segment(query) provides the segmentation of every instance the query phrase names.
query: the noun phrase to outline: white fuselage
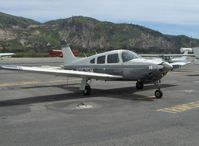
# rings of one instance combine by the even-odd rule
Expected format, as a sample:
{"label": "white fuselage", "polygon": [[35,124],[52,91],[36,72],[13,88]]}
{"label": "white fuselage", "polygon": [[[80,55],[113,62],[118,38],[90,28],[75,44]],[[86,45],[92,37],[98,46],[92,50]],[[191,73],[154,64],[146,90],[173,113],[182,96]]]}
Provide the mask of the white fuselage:
{"label": "white fuselage", "polygon": [[70,64],[66,65],[65,66],[66,69],[70,69],[82,71],[86,71],[99,73],[103,73],[123,76],[122,80],[131,80],[135,81],[140,80],[144,82],[150,82],[158,80],[164,76],[171,68],[171,66],[166,66],[170,68],[168,69],[165,68],[166,63],[162,61],[152,60],[150,60],[142,58],[135,53],[127,50],[114,50],[116,51],[111,51],[99,54],[84,58],[81,58],[75,61]]}

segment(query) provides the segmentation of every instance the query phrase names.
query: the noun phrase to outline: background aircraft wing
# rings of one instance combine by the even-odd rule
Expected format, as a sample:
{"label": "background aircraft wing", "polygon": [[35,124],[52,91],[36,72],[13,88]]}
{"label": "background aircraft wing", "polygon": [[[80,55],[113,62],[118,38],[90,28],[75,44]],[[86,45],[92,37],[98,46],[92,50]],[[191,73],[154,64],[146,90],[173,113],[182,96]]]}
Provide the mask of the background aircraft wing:
{"label": "background aircraft wing", "polygon": [[181,66],[191,63],[189,62],[173,62],[175,63],[170,63],[171,65],[176,66]]}
{"label": "background aircraft wing", "polygon": [[0,53],[0,57],[11,56],[16,55],[13,53]]}
{"label": "background aircraft wing", "polygon": [[192,54],[139,54],[143,57],[179,57],[186,56],[193,57],[196,55]]}
{"label": "background aircraft wing", "polygon": [[80,78],[86,77],[90,79],[109,80],[116,79],[118,79],[118,80],[122,78],[122,76],[108,74],[100,73],[89,72],[83,71],[67,70],[56,68],[52,68],[36,67],[32,67],[20,66],[6,65],[4,66],[0,66],[1,69],[12,70],[18,70],[30,72],[35,72],[40,73],[51,74],[63,76],[80,77],[82,77]]}

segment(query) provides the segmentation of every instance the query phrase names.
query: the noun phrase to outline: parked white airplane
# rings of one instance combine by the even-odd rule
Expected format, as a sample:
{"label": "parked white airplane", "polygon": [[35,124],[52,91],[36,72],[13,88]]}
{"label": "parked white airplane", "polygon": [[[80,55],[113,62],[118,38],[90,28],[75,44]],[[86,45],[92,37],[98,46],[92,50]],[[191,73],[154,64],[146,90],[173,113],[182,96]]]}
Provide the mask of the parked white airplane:
{"label": "parked white airplane", "polygon": [[188,56],[194,56],[187,53],[192,52],[193,52],[192,48],[182,48],[181,47],[180,52],[184,54],[142,54],[143,57],[157,57],[152,59],[159,60],[163,60],[169,62],[173,67],[174,68],[178,68],[191,62],[188,61]]}
{"label": "parked white airplane", "polygon": [[0,58],[5,57],[16,55],[13,53],[0,53]]}
{"label": "parked white airplane", "polygon": [[171,57],[169,62],[168,60],[169,63],[173,65],[174,68],[178,68],[182,66],[190,63],[190,61],[188,59],[188,54],[189,52],[193,52],[192,48],[181,48],[181,52],[183,53],[181,57]]}
{"label": "parked white airplane", "polygon": [[91,88],[87,81],[94,79],[98,80],[125,81],[137,81],[136,85],[137,89],[143,89],[144,83],[154,83],[158,89],[155,92],[155,98],[161,98],[163,94],[160,88],[160,79],[164,76],[172,69],[172,65],[164,61],[159,61],[149,60],[142,58],[134,52],[127,50],[118,50],[110,51],[83,58],[76,58],[73,54],[70,48],[66,43],[62,43],[62,47],[64,62],[64,66],[62,69],[52,68],[33,67],[17,66],[1,66],[2,69],[17,70],[21,70],[26,71],[43,73],[60,75],[78,77],[82,78],[80,86],[80,90],[82,90],[84,95],[89,95],[91,92]]}

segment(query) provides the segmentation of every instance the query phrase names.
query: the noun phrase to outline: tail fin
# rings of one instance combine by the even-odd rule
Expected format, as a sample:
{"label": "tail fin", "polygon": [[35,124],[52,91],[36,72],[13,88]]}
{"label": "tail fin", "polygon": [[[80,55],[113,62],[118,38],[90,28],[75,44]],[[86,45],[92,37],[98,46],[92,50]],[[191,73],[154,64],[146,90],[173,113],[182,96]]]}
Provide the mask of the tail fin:
{"label": "tail fin", "polygon": [[183,54],[184,56],[181,57],[185,59],[185,61],[188,57],[187,56],[189,51],[187,50],[185,50]]}
{"label": "tail fin", "polygon": [[195,56],[196,59],[199,59],[199,48],[197,47],[195,48],[193,48],[193,49]]}
{"label": "tail fin", "polygon": [[64,61],[64,65],[68,65],[71,64],[76,60],[78,59],[76,58],[71,50],[71,49],[68,44],[64,41],[61,41],[61,45],[63,56]]}

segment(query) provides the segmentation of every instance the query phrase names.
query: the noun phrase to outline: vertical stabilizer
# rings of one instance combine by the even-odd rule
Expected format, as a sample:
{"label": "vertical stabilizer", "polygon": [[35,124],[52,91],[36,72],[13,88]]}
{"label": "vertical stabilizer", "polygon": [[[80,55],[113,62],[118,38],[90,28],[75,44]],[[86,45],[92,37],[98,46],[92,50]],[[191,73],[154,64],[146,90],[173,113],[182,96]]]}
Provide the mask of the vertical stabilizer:
{"label": "vertical stabilizer", "polygon": [[181,57],[182,58],[187,61],[188,57],[187,58],[189,51],[187,50],[185,50],[183,54],[184,55],[186,55]]}
{"label": "vertical stabilizer", "polygon": [[67,41],[61,41],[61,47],[63,55],[64,65],[68,65],[73,63],[73,62],[77,60],[77,59],[74,55],[71,49],[67,43],[65,42]]}
{"label": "vertical stabilizer", "polygon": [[184,56],[182,57],[185,61],[186,59],[187,61],[188,57],[189,52],[193,52],[193,49],[191,48],[181,48],[180,50],[181,54],[182,52]]}
{"label": "vertical stabilizer", "polygon": [[194,53],[195,55],[195,59],[197,59],[198,61],[199,57],[199,47],[195,47],[197,48],[193,48]]}

